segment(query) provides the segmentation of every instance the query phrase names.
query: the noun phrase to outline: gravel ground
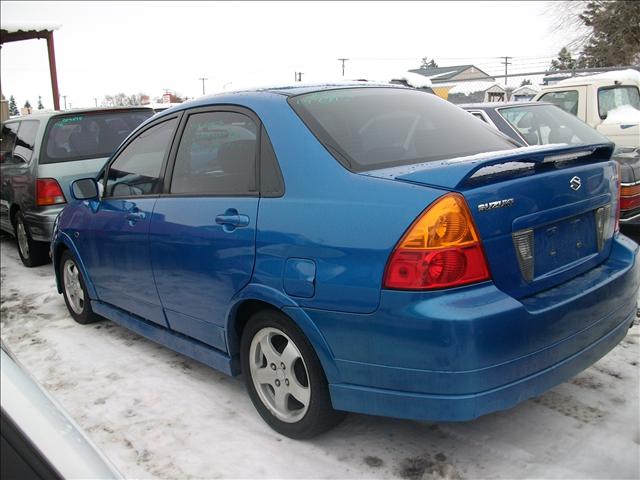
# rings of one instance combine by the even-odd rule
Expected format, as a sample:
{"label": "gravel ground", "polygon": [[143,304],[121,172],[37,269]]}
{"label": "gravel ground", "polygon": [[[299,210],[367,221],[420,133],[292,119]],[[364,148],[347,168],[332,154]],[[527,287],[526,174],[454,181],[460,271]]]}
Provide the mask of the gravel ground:
{"label": "gravel ground", "polygon": [[0,238],[1,258],[0,326],[2,339],[22,363],[51,392],[127,478],[404,478],[635,478],[640,478],[639,392],[640,388],[640,326],[637,321],[624,340],[602,360],[570,381],[513,409],[463,423],[437,423],[415,422],[351,414],[338,428],[312,441],[292,441],[273,432],[261,420],[247,396],[241,379],[231,378],[147,340],[108,321],[86,326],[77,325],[69,316],[62,297],[56,293],[51,264],[29,270],[21,266],[13,239]]}

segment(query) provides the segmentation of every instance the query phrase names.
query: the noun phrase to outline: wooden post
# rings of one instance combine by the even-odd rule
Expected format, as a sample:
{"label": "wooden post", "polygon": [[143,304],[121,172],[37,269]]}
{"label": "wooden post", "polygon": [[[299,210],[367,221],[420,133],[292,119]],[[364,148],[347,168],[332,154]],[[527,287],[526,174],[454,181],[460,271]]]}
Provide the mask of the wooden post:
{"label": "wooden post", "polygon": [[49,63],[52,88],[54,110],[60,110],[60,100],[57,77],[57,72],[55,58],[55,54],[53,36],[53,31],[49,31],[47,34],[47,43]]}

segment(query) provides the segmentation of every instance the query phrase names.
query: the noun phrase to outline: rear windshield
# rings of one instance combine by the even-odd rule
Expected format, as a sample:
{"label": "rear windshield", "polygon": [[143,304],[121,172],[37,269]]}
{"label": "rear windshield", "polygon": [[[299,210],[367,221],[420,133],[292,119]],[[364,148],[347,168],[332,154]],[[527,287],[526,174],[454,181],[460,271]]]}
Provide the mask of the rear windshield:
{"label": "rear windshield", "polygon": [[553,105],[542,105],[533,105],[499,108],[499,112],[511,126],[515,128],[528,145],[541,145],[562,143],[573,144],[607,143],[609,140],[574,116]]}
{"label": "rear windshield", "polygon": [[431,94],[414,90],[393,88],[351,88],[315,92],[290,98],[289,103],[324,146],[347,168],[354,171],[362,171],[408,164],[434,161],[492,151],[511,149],[518,146],[494,129],[478,121],[462,109]]}
{"label": "rear windshield", "polygon": [[74,114],[54,117],[49,124],[44,142],[45,147],[39,163],[53,163],[104,157],[110,156],[129,133],[144,121],[154,115],[153,110],[143,110],[139,111],[101,112]]}

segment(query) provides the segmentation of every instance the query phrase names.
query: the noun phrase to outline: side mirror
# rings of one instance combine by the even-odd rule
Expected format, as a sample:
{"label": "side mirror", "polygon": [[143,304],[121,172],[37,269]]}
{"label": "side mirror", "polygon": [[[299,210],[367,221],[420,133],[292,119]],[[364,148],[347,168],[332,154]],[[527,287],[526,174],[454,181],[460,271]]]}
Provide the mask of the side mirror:
{"label": "side mirror", "polygon": [[71,194],[74,199],[79,200],[97,200],[99,196],[99,192],[97,182],[92,178],[87,178],[83,179],[80,179],[73,182],[71,188]]}

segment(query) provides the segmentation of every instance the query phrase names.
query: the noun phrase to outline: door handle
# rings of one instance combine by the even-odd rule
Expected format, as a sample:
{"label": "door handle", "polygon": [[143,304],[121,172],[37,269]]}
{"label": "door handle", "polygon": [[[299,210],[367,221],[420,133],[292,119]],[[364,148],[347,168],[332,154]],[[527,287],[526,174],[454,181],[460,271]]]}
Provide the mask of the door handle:
{"label": "door handle", "polygon": [[215,220],[217,224],[222,225],[228,225],[236,227],[245,227],[249,225],[249,217],[245,215],[239,214],[234,215],[220,215],[216,216]]}
{"label": "door handle", "polygon": [[237,227],[247,227],[251,221],[247,215],[239,214],[236,209],[228,209],[224,214],[216,215],[215,220],[216,224],[221,225],[228,231],[235,229]]}

